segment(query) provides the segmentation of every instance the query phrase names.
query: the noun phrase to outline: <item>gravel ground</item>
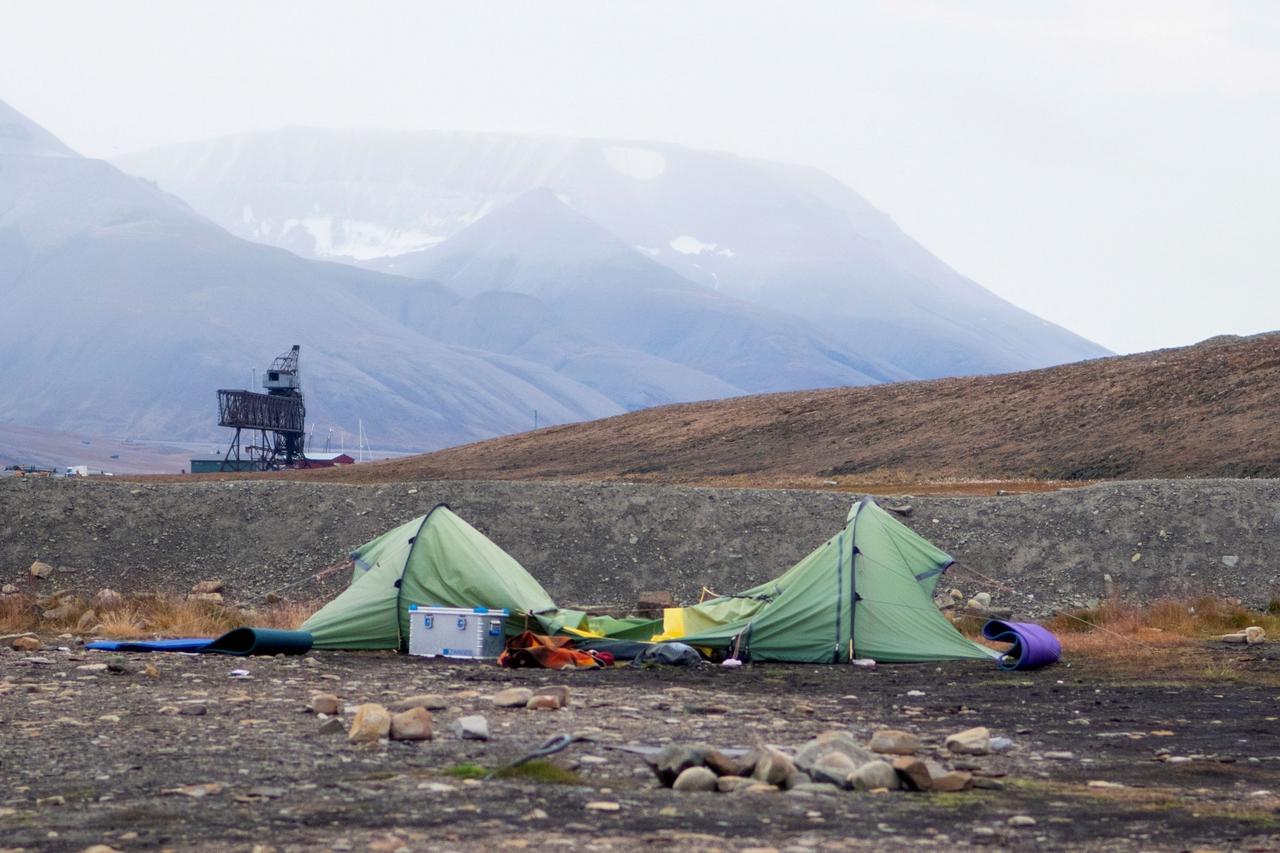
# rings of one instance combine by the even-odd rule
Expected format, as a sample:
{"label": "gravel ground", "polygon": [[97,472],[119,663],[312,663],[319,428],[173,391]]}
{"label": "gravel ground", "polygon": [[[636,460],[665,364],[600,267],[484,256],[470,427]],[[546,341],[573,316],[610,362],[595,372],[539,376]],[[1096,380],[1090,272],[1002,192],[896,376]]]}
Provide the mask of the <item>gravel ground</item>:
{"label": "gravel ground", "polygon": [[[124,850],[486,850],[515,847],[603,850],[776,848],[794,850],[915,849],[1274,850],[1280,845],[1280,745],[1276,740],[1277,663],[1268,647],[1192,651],[1181,674],[1153,672],[1129,679],[1079,659],[1034,673],[1004,673],[979,663],[879,667],[750,666],[737,670],[618,669],[582,672],[508,671],[482,663],[454,664],[380,653],[312,653],[302,658],[235,659],[181,655],[121,656],[79,650],[71,640],[69,649],[0,653],[0,846],[18,850],[80,850],[96,842]],[[844,728],[862,740],[884,724],[921,735],[926,753],[955,768],[963,760],[990,788],[951,793],[728,794],[678,793],[659,786],[641,757],[617,747],[706,742],[721,748],[773,745],[792,750],[820,732]],[[343,732],[325,734],[307,706],[314,692],[335,693],[343,703],[391,703],[410,694],[437,693],[446,707],[434,713],[434,741],[351,744]],[[489,768],[510,762],[556,732],[590,737],[553,758],[555,764],[578,775],[559,785],[522,780],[464,781],[449,772],[465,762]],[[495,708],[488,698],[503,687],[568,684],[572,705],[558,712]],[[949,755],[941,746],[945,735],[979,724],[1014,741],[1008,753],[965,758]],[[450,732],[450,722],[465,714],[484,714],[490,725],[489,741],[464,740]],[[1228,672],[1232,680],[1205,681],[1204,674]]]}
{"label": "gravel ground", "polygon": [[[842,526],[850,497],[829,492],[707,489],[639,485],[438,481],[364,486],[258,481],[163,484],[0,478],[0,580],[42,593],[55,588],[186,591],[197,579],[222,578],[232,598],[248,599],[284,587],[291,598],[309,598],[331,593],[306,579],[384,530],[444,501],[520,560],[561,604],[631,604],[641,590],[670,590],[682,601],[695,600],[703,585],[721,592],[744,588],[777,575]],[[1273,558],[1280,532],[1280,480],[1183,480],[1119,482],[1048,493],[984,498],[890,498],[885,504],[913,506],[905,521],[961,561],[950,580],[968,593],[987,587],[998,603],[1031,613],[1092,604],[1112,591],[1143,597],[1208,591],[1263,606],[1280,592],[1280,563]],[[26,572],[36,558],[59,567],[50,579],[36,583]],[[1020,591],[975,581],[973,569]]]}

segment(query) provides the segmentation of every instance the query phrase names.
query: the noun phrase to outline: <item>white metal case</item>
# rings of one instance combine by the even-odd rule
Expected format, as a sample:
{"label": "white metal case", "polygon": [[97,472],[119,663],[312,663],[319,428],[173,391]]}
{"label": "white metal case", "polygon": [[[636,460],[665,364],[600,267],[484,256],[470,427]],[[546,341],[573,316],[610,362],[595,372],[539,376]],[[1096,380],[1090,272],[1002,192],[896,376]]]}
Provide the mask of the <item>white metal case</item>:
{"label": "white metal case", "polygon": [[496,659],[505,646],[505,622],[510,613],[506,610],[490,610],[486,608],[473,608],[421,607],[411,605],[408,612],[410,626],[408,650],[411,655],[471,659]]}

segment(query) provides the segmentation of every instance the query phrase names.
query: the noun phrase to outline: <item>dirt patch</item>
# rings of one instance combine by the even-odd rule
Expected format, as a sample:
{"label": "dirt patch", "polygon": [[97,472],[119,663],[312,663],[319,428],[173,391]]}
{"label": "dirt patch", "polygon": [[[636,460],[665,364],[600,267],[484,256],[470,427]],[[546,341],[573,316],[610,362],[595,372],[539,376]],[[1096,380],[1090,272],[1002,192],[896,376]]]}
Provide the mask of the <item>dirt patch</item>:
{"label": "dirt patch", "polygon": [[[843,526],[850,499],[846,494],[779,490],[728,490],[612,484],[566,484],[444,481],[366,486],[261,481],[144,485],[101,481],[3,480],[0,484],[0,579],[38,596],[63,587],[91,596],[101,586],[128,592],[164,589],[186,592],[202,578],[224,579],[229,600],[251,600],[275,589],[296,600],[321,598],[346,584],[345,572],[330,574],[327,584],[310,581],[313,573],[342,561],[353,548],[444,501],[521,561],[561,604],[632,604],[641,590],[668,589],[684,602],[696,600],[703,587],[728,593],[775,577]],[[1264,608],[1280,588],[1274,545],[1280,537],[1280,481],[1218,480],[1115,483],[1055,492],[987,498],[899,497],[883,500],[886,505],[912,508],[902,520],[960,560],[946,580],[968,592],[986,589],[998,602],[1031,613],[1095,605],[1113,593],[1147,598],[1207,593]],[[49,579],[34,580],[27,569],[38,558],[57,567]]]}
{"label": "dirt patch", "polygon": [[[26,655],[0,650],[0,753],[6,784],[0,799],[0,829],[9,848],[62,851],[105,842],[122,849],[331,849],[490,849],[507,846],[638,849],[656,845],[716,849],[793,845],[826,850],[932,848],[1179,850],[1201,847],[1270,850],[1280,843],[1280,757],[1274,739],[1276,686],[1257,683],[1275,675],[1276,662],[1267,649],[1191,649],[1187,671],[1143,679],[1118,678],[1084,658],[1036,673],[1002,673],[982,663],[879,667],[750,666],[738,671],[662,669],[559,673],[433,662],[380,653],[312,653],[304,658],[128,657],[72,649]],[[978,724],[1015,741],[1010,752],[968,759],[998,789],[939,794],[746,795],[677,793],[658,787],[642,758],[620,747],[682,742],[748,747],[766,743],[792,748],[829,728],[849,729],[862,739],[886,723],[921,735],[926,752],[954,765],[940,745],[946,734]],[[351,745],[342,734],[320,734],[318,720],[304,710],[313,692],[335,692],[348,705],[432,692],[446,697],[446,709],[434,712],[434,741]],[[552,758],[560,785],[523,777],[482,782],[468,777],[511,761],[556,733],[579,733],[591,739]],[[485,697],[510,685],[568,684],[574,693],[570,709],[550,712],[497,709]],[[462,740],[448,731],[451,720],[476,712],[488,717],[491,740]],[[1194,674],[1227,660],[1245,676],[1221,687]],[[1025,829],[1009,826],[1019,814],[1036,821]],[[588,808],[597,801],[617,804],[615,812]]]}

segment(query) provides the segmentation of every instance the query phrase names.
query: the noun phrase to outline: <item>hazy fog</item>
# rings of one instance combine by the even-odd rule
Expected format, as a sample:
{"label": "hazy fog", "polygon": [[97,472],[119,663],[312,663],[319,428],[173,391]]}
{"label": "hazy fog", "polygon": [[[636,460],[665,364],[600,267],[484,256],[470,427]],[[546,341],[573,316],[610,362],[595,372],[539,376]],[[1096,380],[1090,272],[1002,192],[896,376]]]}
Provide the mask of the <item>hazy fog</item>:
{"label": "hazy fog", "polygon": [[1280,6],[1270,3],[950,3],[552,2],[522,3],[64,3],[7,1],[0,13],[0,96],[85,154],[104,157],[165,143],[285,125],[493,130],[661,140],[818,165],[857,189],[948,263],[1021,306],[1121,352],[1280,327],[1280,263],[1271,244],[1280,216]]}

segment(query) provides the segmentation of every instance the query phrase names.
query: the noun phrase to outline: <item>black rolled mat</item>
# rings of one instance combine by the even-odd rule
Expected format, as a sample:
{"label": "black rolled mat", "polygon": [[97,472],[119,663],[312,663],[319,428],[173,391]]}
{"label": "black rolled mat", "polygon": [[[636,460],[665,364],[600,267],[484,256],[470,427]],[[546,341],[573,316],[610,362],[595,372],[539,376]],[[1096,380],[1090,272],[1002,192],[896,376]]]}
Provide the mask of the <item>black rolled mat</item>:
{"label": "black rolled mat", "polygon": [[215,653],[239,656],[284,654],[289,655],[299,655],[307,653],[312,648],[313,638],[310,632],[244,627],[233,630],[215,639],[206,648],[202,649],[202,653]]}
{"label": "black rolled mat", "polygon": [[97,641],[87,644],[86,648],[93,650],[125,652],[168,652],[211,653],[238,656],[263,655],[299,655],[307,653],[312,648],[313,638],[309,632],[245,627],[240,627],[212,640],[200,638],[169,640],[141,641]]}

